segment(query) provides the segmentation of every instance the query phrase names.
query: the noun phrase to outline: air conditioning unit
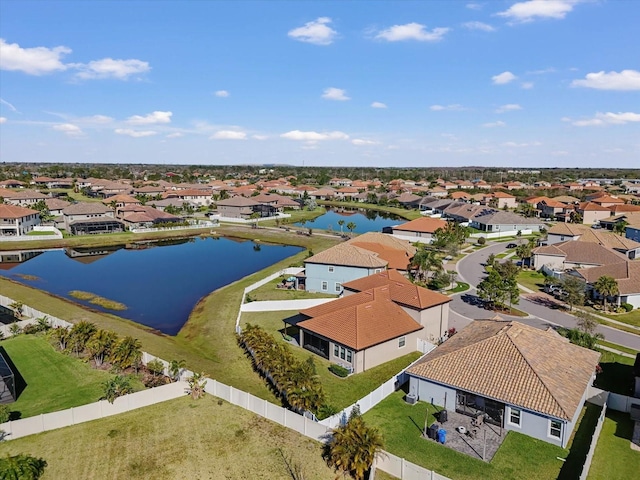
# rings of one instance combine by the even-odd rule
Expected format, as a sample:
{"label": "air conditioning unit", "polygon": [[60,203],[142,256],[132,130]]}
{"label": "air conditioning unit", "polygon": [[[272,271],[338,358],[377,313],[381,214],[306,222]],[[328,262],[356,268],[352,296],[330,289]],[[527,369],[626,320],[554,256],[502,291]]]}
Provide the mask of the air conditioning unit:
{"label": "air conditioning unit", "polygon": [[413,405],[417,403],[417,397],[415,394],[411,393],[410,393],[405,396],[405,402],[411,405]]}

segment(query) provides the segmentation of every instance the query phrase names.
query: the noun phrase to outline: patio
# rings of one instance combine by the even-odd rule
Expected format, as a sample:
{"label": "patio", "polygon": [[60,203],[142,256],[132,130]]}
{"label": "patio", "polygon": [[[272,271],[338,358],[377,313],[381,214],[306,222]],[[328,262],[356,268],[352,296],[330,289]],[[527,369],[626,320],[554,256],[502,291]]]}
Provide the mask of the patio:
{"label": "patio", "polygon": [[[507,432],[500,427],[484,422],[482,426],[476,427],[472,424],[474,418],[457,412],[447,411],[447,420],[444,424],[437,422],[438,428],[443,428],[447,431],[445,446],[474,458],[489,462],[493,457],[504,440]],[[463,427],[462,431],[466,433],[460,433],[457,427]],[[439,418],[437,413],[435,418]],[[472,432],[477,432],[474,436]],[[427,441],[435,441],[430,439]]]}

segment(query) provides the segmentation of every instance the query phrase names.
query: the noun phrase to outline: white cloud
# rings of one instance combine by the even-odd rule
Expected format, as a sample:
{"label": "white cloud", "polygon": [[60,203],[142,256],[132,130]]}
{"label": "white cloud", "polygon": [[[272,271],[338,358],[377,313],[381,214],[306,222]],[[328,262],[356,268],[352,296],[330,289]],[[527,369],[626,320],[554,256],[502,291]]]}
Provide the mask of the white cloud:
{"label": "white cloud", "polygon": [[136,115],[129,117],[126,122],[133,125],[165,124],[170,123],[171,121],[172,111],[155,111],[151,113],[144,116]]}
{"label": "white cloud", "polygon": [[114,118],[107,116],[97,114],[99,115],[95,115],[87,117],[82,117],[77,119],[78,122],[88,123],[95,124],[107,124],[113,122]]}
{"label": "white cloud", "polygon": [[346,96],[346,90],[332,87],[325,89],[323,93],[322,98],[330,100],[343,101],[350,100],[350,97]]}
{"label": "white cloud", "polygon": [[7,122],[7,118],[5,117],[0,117],[0,124],[6,123]]}
{"label": "white cloud", "polygon": [[180,132],[176,132],[166,135],[166,138],[172,139],[175,138],[179,138],[184,136],[184,134]]}
{"label": "white cloud", "polygon": [[209,139],[230,140],[245,140],[247,136],[246,132],[231,130],[221,130],[214,133]]}
{"label": "white cloud", "polygon": [[527,71],[526,74],[529,75],[543,75],[551,73],[555,73],[556,69],[552,67],[548,67],[550,68],[536,70],[532,71]]}
{"label": "white cloud", "polygon": [[354,139],[350,142],[354,145],[358,146],[377,145],[379,142],[363,139]]}
{"label": "white cloud", "polygon": [[230,96],[230,94],[228,91],[224,90],[219,90],[214,93],[215,96],[223,98],[226,98]]}
{"label": "white cloud", "polygon": [[585,79],[575,80],[570,84],[574,87],[583,87],[604,90],[621,90],[625,91],[634,90],[640,90],[640,71],[632,70],[624,70],[618,73],[614,71],[606,73],[602,71],[595,73],[590,73],[586,75]]}
{"label": "white cloud", "polygon": [[7,101],[1,98],[0,99],[0,104],[6,105],[12,112],[17,112],[17,111],[16,107]]}
{"label": "white cloud", "polygon": [[482,126],[487,128],[502,127],[506,126],[506,123],[502,121],[497,121],[495,122],[491,122],[483,124]]}
{"label": "white cloud", "polygon": [[385,103],[379,102],[373,102],[371,105],[372,108],[385,109],[387,108],[387,105]]}
{"label": "white cloud", "polygon": [[55,130],[66,134],[71,137],[75,137],[82,136],[83,132],[80,127],[76,125],[68,123],[63,124],[57,124],[52,127]]}
{"label": "white cloud", "polygon": [[566,14],[572,11],[575,4],[578,3],[578,0],[531,0],[523,2],[515,3],[508,9],[502,12],[497,13],[497,15],[508,19],[514,22],[529,22],[537,19],[546,18],[561,19],[565,18]]}
{"label": "white cloud", "polygon": [[534,83],[532,82],[524,82],[521,84],[521,88],[524,89],[531,89],[534,87]]}
{"label": "white cloud", "polygon": [[61,57],[72,52],[71,48],[60,46],[52,48],[43,47],[23,48],[16,43],[11,44],[7,43],[4,39],[0,39],[0,70],[19,71],[31,75],[41,75],[66,70],[67,66],[61,61]]}
{"label": "white cloud", "polygon": [[[640,113],[627,112],[611,113],[613,112],[602,113],[598,112],[593,118],[589,119],[573,121],[572,125],[581,127],[588,126],[603,126],[612,124],[616,125],[620,125],[633,122],[640,122]],[[569,121],[571,120],[564,117],[562,121]]]}
{"label": "white cloud", "polygon": [[506,104],[499,107],[494,111],[497,113],[502,113],[512,111],[522,110],[522,107],[518,104]]}
{"label": "white cloud", "polygon": [[134,138],[138,138],[152,136],[156,135],[158,133],[155,131],[140,131],[129,129],[115,129],[114,131],[116,134],[129,136]]}
{"label": "white cloud", "polygon": [[499,74],[492,77],[493,84],[498,85],[500,85],[507,84],[518,78],[514,74],[508,71]]}
{"label": "white cloud", "polygon": [[492,32],[496,30],[494,27],[488,24],[478,21],[470,21],[462,24],[463,27],[470,30],[478,30],[488,32]]}
{"label": "white cloud", "polygon": [[281,134],[279,137],[292,140],[305,141],[310,141],[312,142],[326,140],[345,140],[349,139],[349,136],[343,132],[338,131],[319,133],[321,132],[310,131],[306,131],[294,130]]}
{"label": "white cloud", "polygon": [[92,61],[87,64],[72,64],[81,71],[75,77],[82,79],[106,79],[110,78],[122,80],[128,80],[132,75],[147,73],[151,68],[147,62],[136,59],[120,59],[104,58],[104,59]]}
{"label": "white cloud", "polygon": [[380,39],[392,42],[400,41],[413,40],[427,42],[437,42],[443,39],[444,35],[451,30],[448,28],[435,28],[429,32],[424,25],[414,22],[402,25],[395,25],[379,32],[375,37],[376,39]]}
{"label": "white cloud", "polygon": [[509,141],[511,142],[505,142],[501,144],[502,146],[507,147],[519,148],[535,146],[539,146],[542,144],[539,142],[524,143],[520,143]]}
{"label": "white cloud", "polygon": [[302,27],[298,27],[289,31],[288,34],[289,37],[302,42],[311,43],[317,45],[330,45],[334,40],[338,33],[328,25],[333,21],[328,17],[320,17],[313,21],[305,23]]}
{"label": "white cloud", "polygon": [[432,105],[430,106],[430,110],[435,111],[462,111],[466,110],[462,105],[458,104],[451,104],[449,105]]}
{"label": "white cloud", "polygon": [[468,3],[467,5],[466,3],[466,8],[473,10],[481,10],[483,7],[483,5],[476,3]]}
{"label": "white cloud", "polygon": [[252,135],[252,138],[256,140],[260,140],[261,141],[269,139],[269,136],[267,135],[263,135],[255,134],[257,135]]}

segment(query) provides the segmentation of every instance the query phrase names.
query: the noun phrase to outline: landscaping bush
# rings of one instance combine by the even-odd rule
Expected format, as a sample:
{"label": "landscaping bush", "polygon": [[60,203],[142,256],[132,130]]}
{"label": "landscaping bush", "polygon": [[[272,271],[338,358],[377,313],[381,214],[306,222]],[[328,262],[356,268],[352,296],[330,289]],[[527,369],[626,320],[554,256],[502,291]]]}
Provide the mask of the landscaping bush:
{"label": "landscaping bush", "polygon": [[480,245],[485,245],[486,243],[486,238],[484,237],[479,237],[477,241],[477,244]]}
{"label": "landscaping bush", "polygon": [[631,312],[633,309],[633,305],[632,305],[628,303],[624,303],[620,306],[627,312]]}
{"label": "landscaping bush", "polygon": [[347,377],[349,374],[349,370],[337,364],[332,364],[329,366],[329,370],[336,375],[343,378]]}

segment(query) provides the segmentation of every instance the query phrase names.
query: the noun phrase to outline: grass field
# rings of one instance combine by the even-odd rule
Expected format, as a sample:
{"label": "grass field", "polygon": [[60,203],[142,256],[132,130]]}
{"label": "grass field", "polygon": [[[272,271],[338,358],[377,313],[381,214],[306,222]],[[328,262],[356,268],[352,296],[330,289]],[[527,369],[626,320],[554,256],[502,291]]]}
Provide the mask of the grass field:
{"label": "grass field", "polygon": [[[31,335],[20,335],[0,342],[0,348],[4,348],[23,380],[16,379],[17,390],[22,390],[16,402],[8,405],[12,412],[20,412],[21,418],[64,409],[98,401],[103,393],[102,383],[113,376],[111,373],[94,369],[81,360],[56,351],[43,336]],[[139,380],[135,379],[131,381],[136,391],[145,388]]]}
{"label": "grass field", "polygon": [[637,478],[640,470],[640,452],[632,450],[630,446],[633,429],[633,423],[630,419],[629,414],[607,410],[604,424],[596,448],[588,479],[593,480],[605,479],[610,480],[626,480]]}
{"label": "grass field", "polygon": [[483,479],[487,480],[528,479],[549,480],[557,478],[564,463],[556,457],[566,458],[569,451],[515,432],[509,432],[502,445],[490,463],[481,461],[434,442],[421,438],[421,431],[425,423],[425,415],[429,412],[428,426],[434,421],[434,407],[423,402],[412,406],[403,401],[404,392],[400,390],[390,396],[364,415],[364,419],[369,424],[379,428],[385,438],[385,449],[390,452],[454,480],[470,480]]}
{"label": "grass field", "polygon": [[600,310],[594,310],[594,313],[601,315],[614,320],[638,327],[640,327],[640,309],[635,309],[628,313],[618,314],[605,313]]}
{"label": "grass field", "polygon": [[[418,352],[411,353],[359,374],[352,375],[346,378],[340,378],[331,373],[328,369],[330,362],[300,347],[291,346],[291,350],[299,360],[306,360],[310,355],[314,359],[321,382],[329,404],[340,409],[350,405],[381,385],[420,356]],[[241,320],[242,325],[249,323],[260,326],[280,341],[285,342],[281,331],[284,327],[283,319],[291,316],[297,313],[291,311],[269,312],[243,313]]]}
{"label": "grass field", "polygon": [[42,480],[163,479],[225,479],[229,480],[260,479],[291,480],[292,476],[285,462],[285,458],[304,466],[307,479],[324,480],[334,478],[333,472],[322,461],[320,444],[240,408],[206,395],[197,402],[185,397],[108,418],[27,437],[0,444],[0,455],[26,453],[43,458],[49,463]]}
{"label": "grass field", "polygon": [[521,270],[517,276],[517,283],[527,288],[536,292],[540,291],[544,286],[545,276],[541,273],[531,270]]}
{"label": "grass field", "polygon": [[315,299],[318,298],[337,298],[337,295],[334,295],[322,293],[312,293],[302,290],[287,289],[281,288],[277,288],[277,285],[282,283],[282,278],[278,278],[252,291],[248,295],[252,301],[279,300]]}

